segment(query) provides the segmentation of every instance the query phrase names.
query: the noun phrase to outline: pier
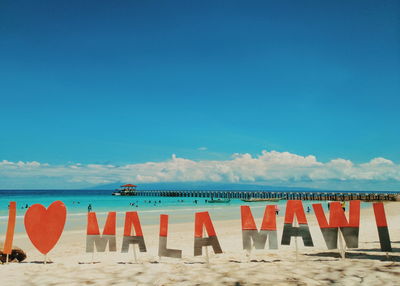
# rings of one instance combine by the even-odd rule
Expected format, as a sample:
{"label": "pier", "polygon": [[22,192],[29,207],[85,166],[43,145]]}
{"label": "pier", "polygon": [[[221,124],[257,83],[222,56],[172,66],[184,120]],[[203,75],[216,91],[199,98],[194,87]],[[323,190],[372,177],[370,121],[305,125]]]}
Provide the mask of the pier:
{"label": "pier", "polygon": [[302,191],[250,191],[242,190],[244,191],[232,190],[136,190],[136,194],[139,196],[147,196],[176,197],[209,198],[243,199],[250,199],[254,198],[259,199],[270,199],[293,200],[318,200],[323,201],[327,200],[332,201],[346,201],[351,200],[374,201],[400,201],[400,192],[334,192]]}

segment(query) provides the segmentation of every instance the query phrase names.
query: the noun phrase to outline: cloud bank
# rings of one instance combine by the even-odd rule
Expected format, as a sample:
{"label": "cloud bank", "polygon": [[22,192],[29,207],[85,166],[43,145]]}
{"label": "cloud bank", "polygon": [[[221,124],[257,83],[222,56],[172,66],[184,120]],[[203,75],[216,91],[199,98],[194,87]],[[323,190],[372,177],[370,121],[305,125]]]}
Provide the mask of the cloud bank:
{"label": "cloud bank", "polygon": [[121,166],[109,164],[79,164],[53,165],[37,162],[11,162],[6,160],[0,161],[0,188],[20,187],[21,182],[30,183],[31,187],[36,188],[43,182],[60,186],[71,186],[84,187],[115,182],[149,183],[160,182],[211,182],[250,183],[295,186],[327,187],[326,182],[330,182],[332,189],[336,189],[334,185],[342,182],[351,183],[359,188],[363,188],[363,184],[382,182],[390,182],[396,186],[400,186],[400,166],[389,160],[381,157],[375,158],[366,163],[356,164],[349,160],[339,158],[326,162],[319,162],[314,155],[302,156],[287,152],[265,151],[255,157],[249,154],[233,154],[229,160],[216,161],[212,160],[195,161],[178,157],[174,154],[170,160],[159,162],[150,162],[138,164],[129,164]]}

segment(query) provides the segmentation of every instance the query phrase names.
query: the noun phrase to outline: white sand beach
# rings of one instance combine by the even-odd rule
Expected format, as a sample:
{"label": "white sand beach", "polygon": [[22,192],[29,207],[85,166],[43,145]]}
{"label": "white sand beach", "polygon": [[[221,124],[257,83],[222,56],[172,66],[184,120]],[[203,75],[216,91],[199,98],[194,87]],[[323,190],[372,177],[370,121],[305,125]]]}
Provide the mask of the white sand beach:
{"label": "white sand beach", "polygon": [[[33,247],[26,234],[17,234],[13,243],[25,250],[28,256],[25,262],[0,265],[1,285],[333,285],[399,285],[400,271],[400,227],[398,223],[398,214],[400,210],[400,203],[385,203],[387,218],[394,252],[387,257],[385,253],[380,252],[380,246],[372,207],[361,210],[360,241],[359,250],[349,250],[346,254],[346,259],[341,259],[337,251],[328,251],[314,214],[306,214],[315,247],[304,247],[299,238],[299,256],[296,262],[295,242],[293,238],[290,246],[279,245],[279,250],[253,250],[249,256],[242,248],[241,221],[213,221],[224,254],[215,255],[210,247],[210,263],[206,264],[206,257],[193,257],[194,231],[194,223],[173,224],[173,216],[170,217],[168,247],[183,249],[183,259],[161,258],[157,257],[159,226],[142,226],[148,253],[138,253],[138,260],[136,264],[132,250],[127,254],[116,252],[95,253],[92,264],[92,254],[85,253],[86,230],[64,232],[59,242],[47,257],[52,263],[42,264],[43,256]],[[279,216],[277,222],[279,243],[281,238],[283,227],[283,216]],[[117,249],[121,248],[123,230],[118,228]],[[256,219],[257,225],[260,226],[262,220]],[[101,229],[104,222],[99,221]]]}

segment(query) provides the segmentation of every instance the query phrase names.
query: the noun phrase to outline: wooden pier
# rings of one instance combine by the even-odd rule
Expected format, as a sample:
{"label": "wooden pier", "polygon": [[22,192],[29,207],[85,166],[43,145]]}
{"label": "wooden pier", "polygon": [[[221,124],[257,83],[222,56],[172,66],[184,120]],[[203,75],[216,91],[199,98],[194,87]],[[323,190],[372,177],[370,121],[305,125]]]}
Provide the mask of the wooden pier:
{"label": "wooden pier", "polygon": [[208,190],[136,190],[137,196],[151,196],[174,197],[213,198],[240,199],[249,199],[253,198],[262,199],[302,200],[314,200],[345,201],[351,200],[374,201],[396,201],[400,200],[400,193],[392,192],[389,193],[385,192],[363,193],[349,192],[338,192],[292,191],[248,191]]}

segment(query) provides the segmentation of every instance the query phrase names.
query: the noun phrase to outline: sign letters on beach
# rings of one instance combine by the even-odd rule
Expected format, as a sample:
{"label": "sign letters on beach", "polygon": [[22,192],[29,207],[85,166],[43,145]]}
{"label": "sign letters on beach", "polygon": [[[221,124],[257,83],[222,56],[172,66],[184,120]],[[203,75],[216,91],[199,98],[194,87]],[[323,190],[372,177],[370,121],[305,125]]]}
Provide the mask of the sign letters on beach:
{"label": "sign letters on beach", "polygon": [[[55,247],[61,237],[67,217],[67,209],[62,201],[55,201],[47,209],[39,204],[32,205],[25,214],[24,223],[27,235],[37,250],[45,255]],[[360,201],[354,199],[350,204],[348,218],[340,202],[330,202],[329,220],[320,203],[313,204],[314,212],[327,248],[338,249],[338,237],[343,236],[347,248],[358,248],[360,220]],[[268,249],[278,249],[278,238],[275,205],[266,205],[261,226],[257,226],[249,206],[240,206],[243,249],[249,251],[253,248],[258,249],[265,249],[268,243]],[[87,217],[86,246],[86,252],[90,253],[107,251],[114,252],[118,251],[116,233],[116,212],[109,212],[101,233],[95,212],[88,212]],[[290,245],[292,238],[301,238],[306,247],[314,247],[314,245],[301,199],[287,201],[282,234],[280,242],[281,245]],[[211,218],[208,212],[196,212],[194,222],[194,243],[193,252],[194,256],[202,256],[204,247],[210,247],[216,255],[223,252]],[[134,211],[125,212],[125,218],[122,242],[120,252],[128,252],[131,246],[137,245],[140,252],[147,252],[146,244],[141,225],[138,212]],[[382,252],[391,252],[392,250],[383,202],[373,203],[375,219]],[[160,218],[159,240],[158,253],[159,257],[182,258],[182,250],[168,248],[168,222],[169,216],[161,213]],[[3,250],[3,254],[10,254],[11,250],[16,220],[16,202],[9,202],[9,217],[6,237]]]}

